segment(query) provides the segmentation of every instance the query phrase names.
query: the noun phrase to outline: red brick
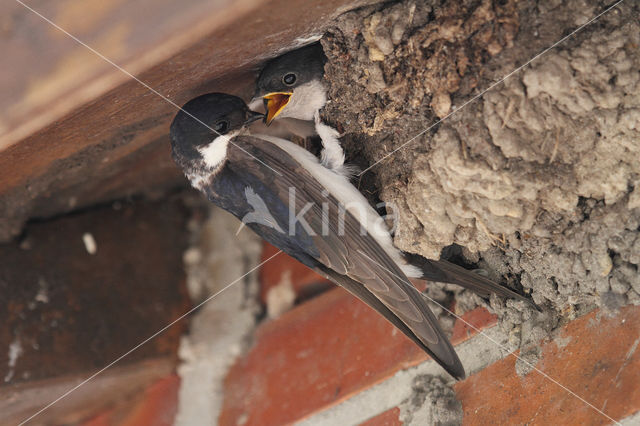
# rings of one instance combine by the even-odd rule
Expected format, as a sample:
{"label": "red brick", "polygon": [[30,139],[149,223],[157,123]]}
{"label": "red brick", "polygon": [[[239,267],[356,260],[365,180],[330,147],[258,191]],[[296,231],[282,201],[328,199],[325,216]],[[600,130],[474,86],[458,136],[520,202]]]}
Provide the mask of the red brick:
{"label": "red brick", "polygon": [[[637,348],[640,328],[640,307],[627,307],[614,318],[600,316],[595,312],[578,319],[564,327],[561,338],[570,340],[565,347],[559,347],[553,340],[542,344],[542,357],[536,367],[617,421],[640,410],[640,352]],[[587,425],[610,424],[611,421],[568,392],[535,371],[521,378],[515,372],[515,357],[509,356],[455,385],[457,395],[464,407],[464,425],[509,424],[574,424]]]}
{"label": "red brick", "polygon": [[424,361],[427,355],[381,316],[343,290],[337,288],[293,309],[274,321],[263,323],[256,332],[253,349],[233,366],[225,382],[225,397],[220,425],[235,425],[239,419],[244,419],[247,425],[275,425],[298,420],[346,399],[360,391],[384,380],[399,370]]}
{"label": "red brick", "polygon": [[394,407],[360,424],[359,426],[402,426],[403,424],[399,418],[400,414],[400,410],[398,407]]}
{"label": "red brick", "polygon": [[170,376],[155,383],[148,389],[147,389],[141,402],[137,404],[120,424],[122,426],[154,425],[155,426],[171,426],[177,413],[178,397],[178,393],[180,385],[180,378],[175,374]]}
{"label": "red brick", "polygon": [[83,423],[83,426],[109,426],[113,425],[126,426],[152,425],[157,426],[171,426],[177,413],[178,395],[180,380],[175,373],[154,383],[138,396],[128,400],[119,402],[116,406],[91,418]]}
{"label": "red brick", "polygon": [[[267,263],[260,269],[261,297],[261,301],[265,303],[267,294],[270,289],[280,284],[288,273],[290,275],[291,283],[298,298],[305,299],[312,293],[318,293],[331,288],[333,284],[296,260],[285,254],[281,254]],[[264,243],[262,257],[262,261],[266,260],[274,255],[279,250],[268,243]]]}
{"label": "red brick", "polygon": [[492,326],[497,323],[497,316],[491,313],[487,310],[483,308],[478,308],[464,314],[463,317],[466,322],[458,320],[454,324],[451,340],[455,342],[461,342],[476,334],[476,332],[469,324],[473,325],[475,328],[479,324],[486,328]]}
{"label": "red brick", "polygon": [[[10,384],[35,382],[70,375],[90,373],[103,367],[187,311],[191,305],[186,288],[182,256],[188,244],[188,235],[184,231],[189,215],[184,203],[178,197],[171,200],[125,204],[118,211],[106,206],[31,224],[25,230],[24,241],[0,244],[0,304],[0,374],[2,378],[10,376],[11,380],[0,382],[0,391]],[[126,362],[130,363],[161,356],[175,357],[181,336],[188,327],[188,321],[181,321],[126,357]],[[9,374],[7,347],[17,338],[21,341],[22,352],[13,372]],[[97,252],[93,255],[88,254],[82,240],[84,232],[90,232],[97,243]],[[44,290],[45,302],[35,302],[33,297]]]}
{"label": "red brick", "polygon": [[86,421],[81,425],[85,426],[110,426],[112,417],[116,409],[109,409],[109,410],[101,413],[93,417]]}

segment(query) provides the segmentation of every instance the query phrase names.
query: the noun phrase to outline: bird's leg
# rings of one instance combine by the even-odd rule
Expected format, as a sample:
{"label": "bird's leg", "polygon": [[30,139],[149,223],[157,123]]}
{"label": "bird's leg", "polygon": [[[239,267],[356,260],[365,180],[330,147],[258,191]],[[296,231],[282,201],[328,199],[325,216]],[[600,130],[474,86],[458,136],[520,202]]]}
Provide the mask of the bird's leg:
{"label": "bird's leg", "polygon": [[336,172],[340,172],[343,168],[345,159],[345,155],[342,147],[338,139],[340,136],[339,132],[335,129],[323,123],[320,118],[319,112],[316,112],[314,116],[315,126],[317,134],[320,136],[323,147],[321,154],[321,161],[324,166]]}

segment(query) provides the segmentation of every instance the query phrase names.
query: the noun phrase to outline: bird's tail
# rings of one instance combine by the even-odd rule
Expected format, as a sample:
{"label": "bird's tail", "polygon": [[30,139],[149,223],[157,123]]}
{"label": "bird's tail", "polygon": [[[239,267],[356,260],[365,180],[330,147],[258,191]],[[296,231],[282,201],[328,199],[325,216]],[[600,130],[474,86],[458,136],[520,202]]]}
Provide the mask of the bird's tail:
{"label": "bird's tail", "polygon": [[411,265],[415,266],[421,270],[423,274],[422,279],[455,284],[470,290],[485,298],[489,298],[492,293],[505,297],[523,301],[540,310],[538,306],[529,299],[522,295],[485,277],[445,260],[431,260],[415,255],[409,255],[407,259]]}

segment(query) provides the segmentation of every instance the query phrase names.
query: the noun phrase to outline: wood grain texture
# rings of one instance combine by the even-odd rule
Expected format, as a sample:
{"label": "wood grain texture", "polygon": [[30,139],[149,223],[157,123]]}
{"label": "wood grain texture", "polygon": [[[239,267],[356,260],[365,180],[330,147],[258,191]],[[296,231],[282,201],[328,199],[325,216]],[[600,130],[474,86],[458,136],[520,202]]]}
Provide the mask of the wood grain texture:
{"label": "wood grain texture", "polygon": [[[228,21],[233,20],[260,5],[263,0],[217,0],[205,2],[196,0],[176,2],[169,0],[140,0],[133,2],[118,0],[97,1],[65,0],[51,1],[33,0],[24,2],[25,6],[15,1],[6,2],[1,7],[3,36],[0,40],[0,47],[7,65],[0,69],[0,87],[4,96],[0,100],[0,109],[6,112],[0,119],[0,151],[64,115],[83,103],[96,98],[106,91],[127,80],[128,76],[62,31],[66,31],[131,73],[136,74],[169,57]],[[58,25],[62,30],[45,21],[43,16]]]}
{"label": "wood grain texture", "polygon": [[[1,101],[4,112],[0,122],[0,199],[0,241],[18,233],[25,218],[46,216],[132,193],[159,191],[186,183],[171,165],[168,144],[168,127],[177,108],[99,58],[17,3],[7,3],[0,7],[3,31],[0,46],[9,65],[0,70],[3,94],[8,93]],[[140,0],[132,3],[112,0],[99,7],[97,1],[59,0],[54,2],[34,1],[30,5],[100,51],[178,105],[207,91],[225,91],[248,97],[252,94],[255,75],[263,61],[299,43],[298,38],[321,33],[334,17],[349,9],[370,1],[350,2],[346,0],[315,1],[255,0],[200,2],[193,0],[180,2]],[[157,171],[144,148],[154,142],[154,157],[163,170]],[[139,168],[130,171],[132,162]],[[149,175],[159,183],[149,182]]]}

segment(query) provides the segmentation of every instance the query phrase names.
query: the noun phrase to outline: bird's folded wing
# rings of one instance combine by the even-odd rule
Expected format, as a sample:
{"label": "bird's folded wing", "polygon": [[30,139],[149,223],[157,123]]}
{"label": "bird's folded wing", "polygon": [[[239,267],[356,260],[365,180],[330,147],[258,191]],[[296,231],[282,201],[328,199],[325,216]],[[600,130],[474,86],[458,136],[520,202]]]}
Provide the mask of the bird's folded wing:
{"label": "bird's folded wing", "polygon": [[[295,212],[308,211],[302,217],[313,231],[313,250],[307,249],[307,255],[312,256],[325,267],[352,280],[340,280],[333,276],[333,280],[342,285],[351,285],[347,289],[389,318],[389,311],[406,326],[399,328],[406,334],[407,328],[416,336],[440,364],[455,377],[464,377],[464,370],[453,348],[439,326],[435,317],[426,304],[425,300],[412,286],[402,271],[389,255],[371,235],[362,231],[361,225],[355,217],[341,207],[335,197],[326,193],[333,188],[324,188],[316,178],[294,158],[278,146],[263,140],[244,136],[233,140],[243,150],[229,148],[229,166],[239,168],[237,173],[250,173],[268,186],[284,204],[295,203]],[[310,233],[301,224],[296,224],[293,240],[300,237],[308,238]],[[365,291],[372,295],[383,304],[387,311],[382,312],[380,308]],[[364,288],[358,290],[352,282],[360,283]],[[260,162],[250,157],[247,152],[259,158]],[[295,188],[295,197],[291,197],[292,188]],[[389,319],[398,327],[397,320]],[[292,144],[291,149],[300,149]],[[343,219],[337,219],[341,214]]]}

